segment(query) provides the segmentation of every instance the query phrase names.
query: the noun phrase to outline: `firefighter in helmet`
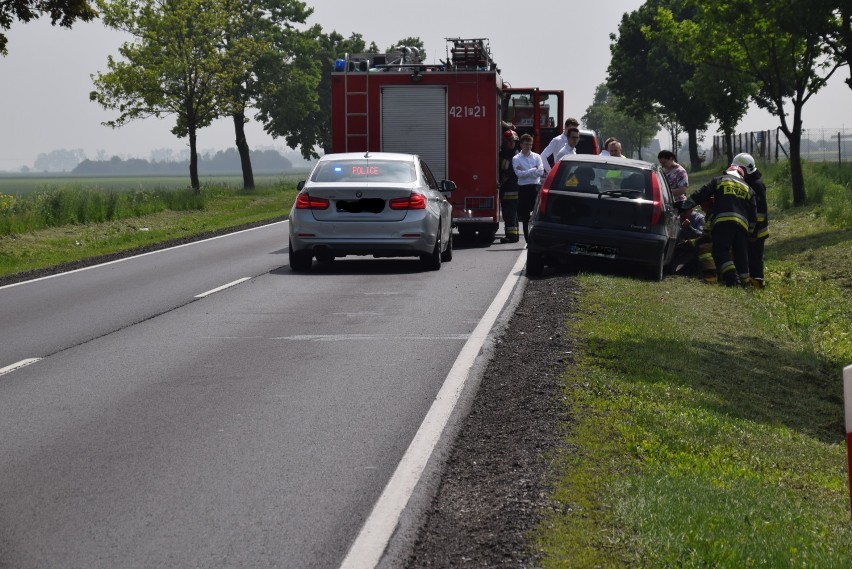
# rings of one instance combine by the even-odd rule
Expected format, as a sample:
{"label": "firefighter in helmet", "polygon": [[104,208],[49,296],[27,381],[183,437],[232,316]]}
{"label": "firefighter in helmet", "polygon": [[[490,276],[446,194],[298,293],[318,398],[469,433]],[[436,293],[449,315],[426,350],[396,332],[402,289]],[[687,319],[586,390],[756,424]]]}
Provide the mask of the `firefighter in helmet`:
{"label": "firefighter in helmet", "polygon": [[515,130],[507,129],[503,134],[502,143],[499,155],[499,194],[501,205],[501,209],[505,230],[505,235],[499,242],[504,243],[517,243],[519,239],[518,202],[519,195],[518,178],[511,161],[518,152],[517,144],[519,139]]}
{"label": "firefighter in helmet", "polygon": [[755,193],[745,180],[745,172],[741,166],[733,164],[720,176],[716,177],[689,196],[687,205],[694,205],[713,198],[712,235],[712,254],[721,281],[728,286],[751,286],[749,271],[748,248],[748,238],[756,223],[756,204]]}
{"label": "firefighter in helmet", "polygon": [[750,233],[748,246],[749,268],[751,282],[754,287],[760,289],[764,289],[764,244],[769,234],[768,227],[768,209],[766,197],[767,189],[753,157],[747,153],[741,153],[735,156],[732,163],[743,168],[745,175],[745,179],[755,194],[757,211],[755,229]]}

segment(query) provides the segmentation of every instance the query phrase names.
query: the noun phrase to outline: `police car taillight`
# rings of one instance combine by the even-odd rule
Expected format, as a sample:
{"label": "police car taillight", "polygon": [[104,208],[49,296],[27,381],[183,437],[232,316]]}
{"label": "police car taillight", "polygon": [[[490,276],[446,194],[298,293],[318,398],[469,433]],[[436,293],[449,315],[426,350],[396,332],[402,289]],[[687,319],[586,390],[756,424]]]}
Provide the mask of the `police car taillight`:
{"label": "police car taillight", "polygon": [[309,193],[303,192],[298,194],[295,204],[295,209],[314,209],[323,210],[328,208],[330,204],[329,200],[323,198],[313,197],[309,195]]}
{"label": "police car taillight", "polygon": [[388,203],[389,207],[394,210],[405,210],[410,209],[414,210],[419,209],[426,209],[427,198],[423,194],[412,192],[409,197],[391,199]]}

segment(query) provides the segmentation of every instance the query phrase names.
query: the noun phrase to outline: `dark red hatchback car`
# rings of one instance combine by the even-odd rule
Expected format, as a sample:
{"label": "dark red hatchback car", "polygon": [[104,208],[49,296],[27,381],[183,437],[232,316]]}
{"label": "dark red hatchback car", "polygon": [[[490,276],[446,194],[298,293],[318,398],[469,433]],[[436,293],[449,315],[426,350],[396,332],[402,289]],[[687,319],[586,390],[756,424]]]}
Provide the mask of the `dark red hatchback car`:
{"label": "dark red hatchback car", "polygon": [[602,260],[630,269],[637,268],[655,280],[661,280],[674,252],[679,228],[679,219],[669,187],[659,166],[648,162],[617,157],[578,154],[563,157],[551,171],[541,188],[530,223],[526,272],[530,276],[540,276],[546,266],[586,259]]}

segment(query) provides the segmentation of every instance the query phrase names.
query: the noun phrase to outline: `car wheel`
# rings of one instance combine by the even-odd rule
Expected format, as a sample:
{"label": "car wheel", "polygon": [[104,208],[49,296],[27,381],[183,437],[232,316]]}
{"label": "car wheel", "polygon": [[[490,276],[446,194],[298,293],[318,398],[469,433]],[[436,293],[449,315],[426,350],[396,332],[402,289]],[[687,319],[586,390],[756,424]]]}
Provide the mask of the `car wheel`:
{"label": "car wheel", "polygon": [[446,248],[441,254],[441,262],[448,262],[452,261],[453,257],[453,236],[452,231],[450,231],[448,240]]}
{"label": "car wheel", "polygon": [[442,243],[441,234],[441,227],[439,226],[435,245],[431,254],[425,254],[420,257],[422,263],[427,270],[440,270],[442,261],[441,247]]}
{"label": "car wheel", "polygon": [[526,273],[528,277],[538,277],[542,276],[544,269],[544,258],[542,254],[529,251],[528,250],[526,264]]}
{"label": "car wheel", "polygon": [[310,251],[294,251],[292,245],[288,245],[289,262],[291,270],[301,272],[310,270],[312,263],[312,255]]}

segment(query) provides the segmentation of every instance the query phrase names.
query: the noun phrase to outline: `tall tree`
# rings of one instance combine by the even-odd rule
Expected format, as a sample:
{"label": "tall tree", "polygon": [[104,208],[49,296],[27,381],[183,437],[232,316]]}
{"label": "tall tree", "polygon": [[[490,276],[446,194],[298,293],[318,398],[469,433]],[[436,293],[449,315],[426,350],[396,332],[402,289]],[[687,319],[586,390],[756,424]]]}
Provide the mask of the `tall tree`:
{"label": "tall tree", "polygon": [[[733,159],[732,137],[737,126],[748,109],[750,97],[756,94],[759,88],[757,81],[743,70],[744,64],[742,51],[730,46],[734,41],[724,26],[701,26],[692,20],[676,21],[676,15],[667,7],[659,7],[656,18],[658,26],[657,31],[649,31],[649,37],[655,41],[668,42],[671,50],[679,52],[682,58],[695,66],[695,75],[684,83],[684,90],[706,103],[724,136],[728,163]],[[714,46],[718,49],[702,49],[708,45]]]}
{"label": "tall tree", "polygon": [[[829,14],[817,10],[809,11],[809,6],[799,0],[720,0],[710,3],[694,0],[684,0],[691,3],[694,10],[690,18],[683,18],[677,32],[691,38],[694,50],[715,62],[729,60],[731,73],[745,73],[756,82],[758,89],[752,96],[757,105],[778,117],[781,129],[789,142],[791,177],[794,204],[802,205],[806,197],[801,161],[802,113],[805,103],[826,84],[831,75],[842,65],[823,40],[823,35]],[[792,117],[787,111],[792,107]]]}
{"label": "tall tree", "polygon": [[[313,11],[299,0],[221,0],[229,16],[223,36],[222,53],[225,69],[222,98],[224,104],[223,113],[232,117],[235,130],[235,143],[240,156],[244,189],[254,188],[254,183],[249,148],[244,126],[248,121],[246,114],[247,109],[256,105],[264,87],[261,83],[261,79],[274,77],[274,81],[286,81],[288,93],[286,100],[291,106],[316,92],[316,87],[310,82],[294,81],[294,72],[290,69],[298,53],[297,48],[300,42],[309,40],[310,36],[305,36],[295,28],[294,24],[304,24]],[[302,110],[290,108],[288,112]]]}
{"label": "tall tree", "polygon": [[684,13],[694,9],[684,4],[686,0],[649,0],[636,11],[623,15],[618,30],[619,35],[611,35],[611,60],[608,70],[608,85],[613,92],[622,99],[636,117],[658,105],[662,111],[676,118],[687,132],[691,169],[696,172],[702,166],[698,150],[698,133],[706,129],[711,116],[710,109],[704,101],[693,96],[687,86],[696,74],[696,65],[685,60],[679,51],[672,49],[669,42],[654,39],[653,31],[660,31],[656,16],[658,7],[668,6],[682,18]]}
{"label": "tall tree", "polygon": [[[0,30],[9,30],[14,21],[28,22],[38,18],[44,14],[50,14],[51,24],[69,28],[78,20],[85,21],[91,21],[97,17],[97,13],[87,0],[2,0],[0,4]],[[5,33],[0,32],[0,55],[4,56],[8,53],[7,49],[8,39]]]}
{"label": "tall tree", "polygon": [[89,98],[107,109],[119,110],[120,116],[103,124],[116,128],[136,119],[174,115],[176,123],[171,132],[180,138],[188,136],[190,151],[190,175],[192,189],[200,191],[197,148],[197,130],[210,125],[221,113],[221,82],[225,67],[220,49],[228,15],[222,8],[222,3],[208,0],[97,0],[105,25],[127,32],[135,38],[135,43],[127,42],[118,49],[124,60],[108,59],[109,72],[92,75],[95,88]]}

